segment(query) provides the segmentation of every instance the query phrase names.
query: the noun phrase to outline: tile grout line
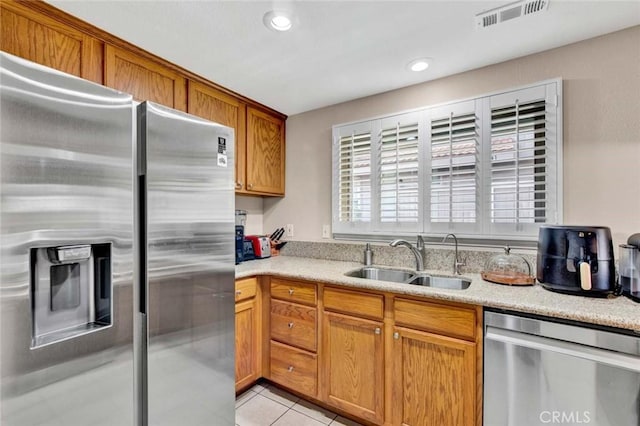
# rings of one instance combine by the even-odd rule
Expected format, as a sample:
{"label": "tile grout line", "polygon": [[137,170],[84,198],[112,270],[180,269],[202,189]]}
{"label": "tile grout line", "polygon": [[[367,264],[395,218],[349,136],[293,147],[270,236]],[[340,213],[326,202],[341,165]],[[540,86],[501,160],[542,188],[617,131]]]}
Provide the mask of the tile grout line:
{"label": "tile grout line", "polygon": [[270,426],[274,425],[277,421],[281,418],[289,411],[291,410],[289,409],[286,410],[286,411],[270,424]]}
{"label": "tile grout line", "polygon": [[[235,409],[237,409],[244,405],[249,401],[253,399],[257,396],[262,396],[262,397],[285,407],[287,410],[269,425],[272,426],[290,411],[294,411],[298,414],[300,414],[318,423],[324,424],[323,422],[317,419],[312,417],[305,413],[297,410],[293,407],[297,404],[303,399],[297,397],[294,401],[287,399],[287,401],[293,402],[293,406],[289,407],[281,402],[262,394],[266,390],[270,388],[269,386],[261,386],[264,388],[257,392],[250,389],[246,390],[254,393],[254,395],[242,404]],[[333,416],[328,424],[324,426],[330,426],[335,423],[336,419],[340,416],[338,414],[329,411]],[[241,424],[236,426],[242,426]]]}
{"label": "tile grout line", "polygon": [[[320,423],[324,423],[319,420],[312,417],[305,413],[295,409],[294,407],[296,406],[301,399],[300,399],[290,409],[297,412],[297,413],[302,414]],[[326,425],[324,426],[330,426],[330,425],[338,416],[337,414],[329,411],[333,416],[328,424],[324,424]],[[317,406],[319,408],[323,408],[318,406]],[[316,404],[310,403],[314,405]]]}

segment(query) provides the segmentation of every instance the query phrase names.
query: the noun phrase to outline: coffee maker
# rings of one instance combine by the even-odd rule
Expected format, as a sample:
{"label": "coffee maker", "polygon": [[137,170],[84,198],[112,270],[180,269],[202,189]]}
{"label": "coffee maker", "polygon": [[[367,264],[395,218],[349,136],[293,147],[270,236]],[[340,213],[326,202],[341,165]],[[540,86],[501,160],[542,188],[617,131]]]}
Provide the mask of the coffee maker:
{"label": "coffee maker", "polygon": [[247,211],[243,210],[235,210],[235,263],[237,264],[241,263],[244,259],[243,253],[244,251],[244,232],[246,221]]}
{"label": "coffee maker", "polygon": [[540,228],[538,241],[537,264],[537,279],[545,289],[562,293],[589,296],[606,296],[616,291],[614,259],[611,233],[609,227],[579,226],[555,226],[547,225]]}
{"label": "coffee maker", "polygon": [[640,233],[631,235],[628,239],[627,244],[621,244],[619,247],[619,259],[618,263],[619,277],[619,281],[621,288],[623,294],[636,302],[640,302]]}

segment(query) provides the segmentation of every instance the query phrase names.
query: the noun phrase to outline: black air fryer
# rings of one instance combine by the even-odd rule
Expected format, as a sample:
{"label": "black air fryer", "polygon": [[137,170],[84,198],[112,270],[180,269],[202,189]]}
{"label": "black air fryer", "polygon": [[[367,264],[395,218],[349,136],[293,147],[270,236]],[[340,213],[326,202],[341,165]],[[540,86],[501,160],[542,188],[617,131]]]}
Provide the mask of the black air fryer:
{"label": "black air fryer", "polygon": [[542,226],[539,231],[537,259],[537,279],[543,287],[549,290],[563,293],[587,296],[607,296],[615,291],[615,275],[613,249],[611,234],[609,227],[566,226]]}

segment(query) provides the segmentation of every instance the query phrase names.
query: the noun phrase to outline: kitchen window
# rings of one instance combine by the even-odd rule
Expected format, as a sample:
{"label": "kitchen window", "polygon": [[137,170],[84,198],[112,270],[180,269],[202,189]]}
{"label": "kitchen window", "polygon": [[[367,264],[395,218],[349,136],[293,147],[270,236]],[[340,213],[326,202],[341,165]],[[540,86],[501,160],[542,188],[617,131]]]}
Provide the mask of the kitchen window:
{"label": "kitchen window", "polygon": [[561,115],[561,80],[558,79],[504,92],[359,122],[333,126],[333,229],[335,238],[378,238],[419,233],[441,235],[451,232],[470,239],[479,240],[501,239],[535,240],[540,224],[558,223],[561,218],[561,166],[562,138]]}

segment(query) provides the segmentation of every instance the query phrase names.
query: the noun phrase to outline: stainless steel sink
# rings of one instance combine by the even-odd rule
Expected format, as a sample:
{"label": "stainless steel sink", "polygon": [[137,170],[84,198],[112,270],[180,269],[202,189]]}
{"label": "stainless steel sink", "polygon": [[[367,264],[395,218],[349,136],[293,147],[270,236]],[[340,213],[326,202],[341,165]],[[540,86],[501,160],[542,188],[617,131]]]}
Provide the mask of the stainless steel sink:
{"label": "stainless steel sink", "polygon": [[416,276],[409,280],[408,284],[421,285],[436,288],[449,289],[462,290],[466,289],[471,285],[471,281],[465,278],[422,275],[420,276]]}
{"label": "stainless steel sink", "polygon": [[346,276],[376,280],[397,282],[401,283],[409,280],[414,277],[414,274],[410,272],[402,270],[389,269],[373,267],[363,267],[363,268],[352,271],[345,274]]}
{"label": "stainless steel sink", "polygon": [[383,268],[367,266],[359,269],[348,272],[344,275],[352,277],[384,281],[388,281],[413,285],[421,285],[436,288],[462,290],[466,289],[470,286],[471,281],[462,277],[458,277],[438,276],[418,274],[409,271],[403,270]]}

